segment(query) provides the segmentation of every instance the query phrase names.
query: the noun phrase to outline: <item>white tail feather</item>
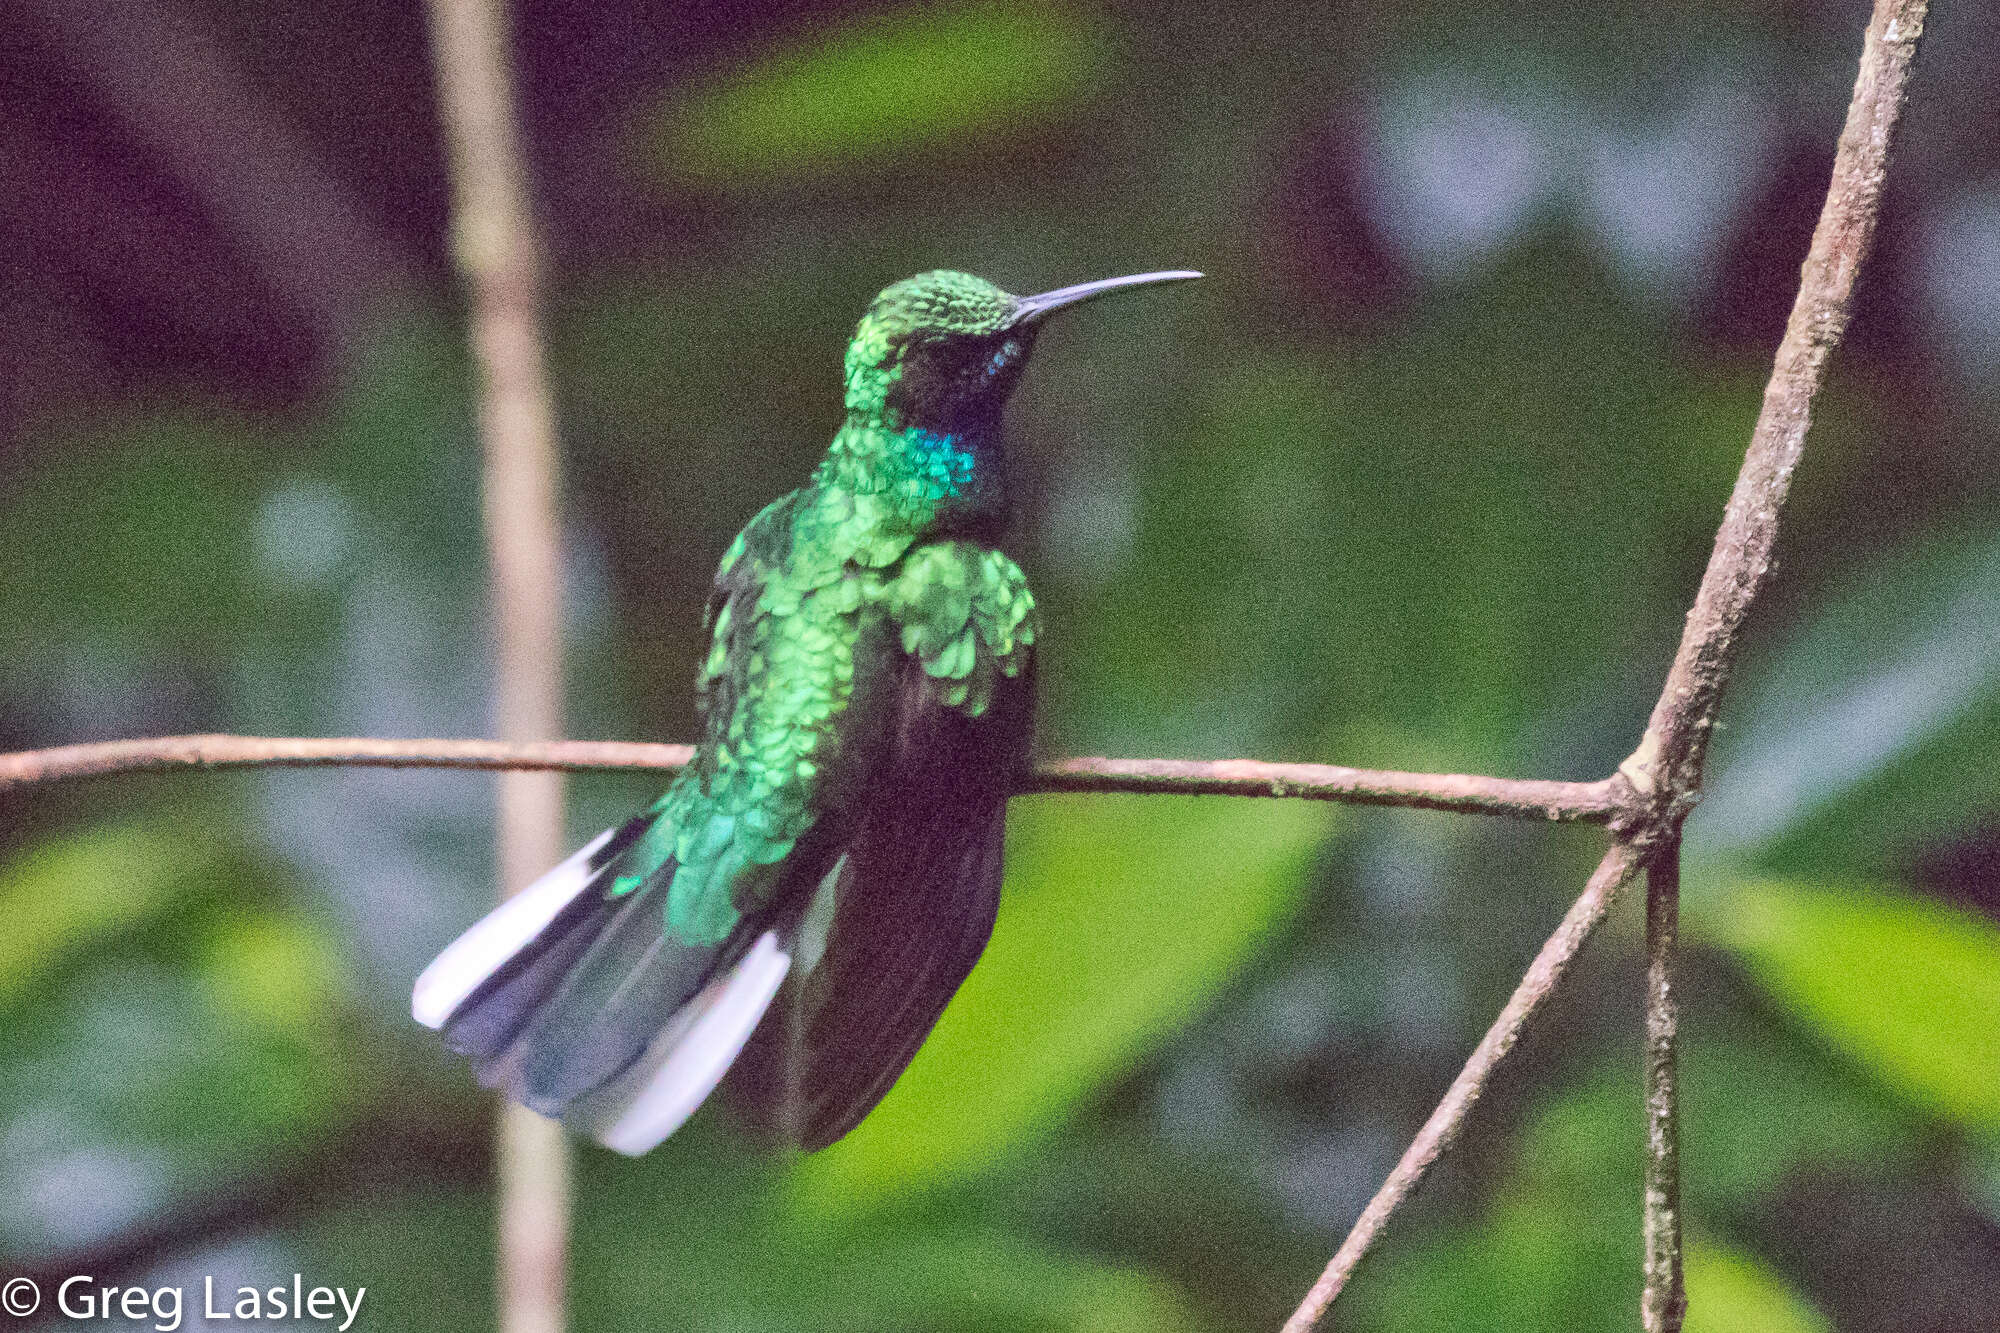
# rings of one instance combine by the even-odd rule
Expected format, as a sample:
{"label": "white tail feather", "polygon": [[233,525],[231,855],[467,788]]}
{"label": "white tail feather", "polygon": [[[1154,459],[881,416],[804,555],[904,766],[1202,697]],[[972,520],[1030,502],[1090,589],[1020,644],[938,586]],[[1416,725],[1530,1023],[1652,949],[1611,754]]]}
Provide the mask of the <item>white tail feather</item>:
{"label": "white tail feather", "polygon": [[790,955],[779,945],[776,932],[766,931],[728,972],[718,977],[685,1005],[628,1072],[589,1099],[589,1107],[572,1113],[569,1121],[615,1151],[636,1157],[652,1149],[681,1126],[716,1088],[767,1010],[792,965]]}
{"label": "white tail feather", "polygon": [[553,869],[508,899],[458,937],[430,963],[415,982],[411,1009],[416,1021],[434,1029],[440,1027],[474,990],[525,945],[534,939],[593,878],[589,859],[616,831],[608,829]]}

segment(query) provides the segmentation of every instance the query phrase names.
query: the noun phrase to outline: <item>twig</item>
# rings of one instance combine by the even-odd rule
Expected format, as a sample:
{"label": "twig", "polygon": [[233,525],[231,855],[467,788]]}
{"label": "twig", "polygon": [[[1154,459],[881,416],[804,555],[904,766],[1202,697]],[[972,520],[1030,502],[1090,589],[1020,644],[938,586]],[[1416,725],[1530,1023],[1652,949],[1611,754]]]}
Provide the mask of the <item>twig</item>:
{"label": "twig", "polygon": [[1647,863],[1646,958],[1646,1084],[1647,1148],[1643,1203],[1643,1269],[1640,1322],[1645,1333],[1679,1329],[1686,1306],[1681,1245],[1677,1057],[1679,1006],[1674,974],[1679,904],[1679,846],[1672,838]]}
{"label": "twig", "polygon": [[[1865,40],[1860,69],[1827,194],[1755,428],[1676,656],[1639,748],[1619,767],[1638,801],[1633,812],[1612,818],[1615,845],[1557,934],[1560,939],[1615,864],[1619,883],[1643,860],[1649,869],[1647,1000],[1648,1142],[1644,1220],[1646,1257],[1640,1314],[1645,1333],[1678,1333],[1684,1308],[1678,1180],[1677,1012],[1672,969],[1677,919],[1680,825],[1699,798],[1707,742],[1736,660],[1739,631],[1769,575],[1778,523],[1827,362],[1849,323],[1854,280],[1874,234],[1893,136],[1927,9],[1927,0],[1878,0]],[[1387,1220],[1446,1146],[1510,1041],[1488,1050],[1523,993],[1518,992],[1284,1329],[1300,1333],[1312,1329]]]}
{"label": "twig", "polygon": [[1495,1069],[1516,1044],[1527,1022],[1555,990],[1568,968],[1639,864],[1640,854],[1630,843],[1619,841],[1606,853],[1587,885],[1537,955],[1503,1009],[1316,1282],[1284,1326],[1283,1333],[1308,1333],[1335,1299],[1392,1214],[1401,1207],[1456,1138]]}
{"label": "twig", "polygon": [[[1609,823],[1635,813],[1632,791],[1621,776],[1583,783],[1369,770],[1330,765],[1265,763],[1260,761],[1075,758],[1043,762],[1023,777],[1019,792],[1175,793],[1299,798],[1468,812],[1524,819]],[[106,741],[0,755],[0,791],[33,783],[131,772],[260,767],[370,766],[480,769],[673,770],[691,761],[693,746],[599,741],[386,740],[359,738],[268,738],[210,734]]]}
{"label": "twig", "polygon": [[0,755],[0,790],[42,782],[139,772],[270,767],[358,766],[400,768],[504,769],[582,771],[611,769],[675,769],[690,761],[692,746],[596,741],[513,742],[477,739],[267,738],[214,733],[86,743]]}
{"label": "twig", "polygon": [[[479,369],[483,507],[495,634],[498,731],[505,741],[545,742],[561,735],[561,542],[557,516],[558,456],[539,323],[539,266],[515,126],[504,0],[431,0],[432,49],[450,147],[456,252],[471,293],[471,339]],[[499,1208],[497,1261],[499,1326],[503,1333],[561,1333],[566,1324],[566,1260],[569,1224],[569,1151],[558,1126],[512,1104],[501,1111],[498,1141]],[[497,784],[497,849],[502,894],[517,892],[562,855],[562,788],[559,774],[510,771]]]}
{"label": "twig", "polygon": [[1192,761],[1188,760],[1076,758],[1038,764],[1022,791],[1109,791],[1299,797],[1348,803],[1422,808],[1551,821],[1609,823],[1632,809],[1632,794],[1619,776],[1586,783],[1449,774],[1427,774],[1315,764],[1282,764],[1243,760]]}

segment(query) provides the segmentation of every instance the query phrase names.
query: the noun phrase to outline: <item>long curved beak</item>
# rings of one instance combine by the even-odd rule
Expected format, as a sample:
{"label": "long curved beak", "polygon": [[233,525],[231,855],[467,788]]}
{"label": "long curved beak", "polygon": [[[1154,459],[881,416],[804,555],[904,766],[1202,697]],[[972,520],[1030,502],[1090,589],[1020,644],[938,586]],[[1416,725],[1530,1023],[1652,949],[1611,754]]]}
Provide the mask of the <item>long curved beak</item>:
{"label": "long curved beak", "polygon": [[1202,278],[1202,273],[1186,270],[1168,270],[1096,280],[1057,289],[1036,295],[1019,298],[1013,315],[1009,322],[1010,327],[1034,323],[1053,312],[1113,292],[1140,286]]}

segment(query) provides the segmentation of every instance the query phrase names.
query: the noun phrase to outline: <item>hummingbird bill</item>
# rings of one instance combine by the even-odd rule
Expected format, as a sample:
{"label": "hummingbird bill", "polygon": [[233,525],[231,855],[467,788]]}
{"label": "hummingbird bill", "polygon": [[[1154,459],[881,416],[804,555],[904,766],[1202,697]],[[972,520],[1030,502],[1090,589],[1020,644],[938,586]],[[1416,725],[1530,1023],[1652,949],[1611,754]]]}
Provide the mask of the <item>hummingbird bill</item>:
{"label": "hummingbird bill", "polygon": [[712,645],[695,681],[701,734],[694,758],[650,808],[601,835],[465,931],[416,980],[412,1013],[469,1060],[481,1081],[621,1153],[644,1154],[680,1127],[748,1051],[779,1074],[758,1081],[761,1118],[808,1151],[834,1143],[862,1120],[900,1076],[985,948],[1001,890],[1006,799],[1027,767],[1034,722],[1036,605],[1021,568],[1001,549],[1016,503],[1000,419],[1047,317],[1103,295],[1202,276],[1183,269],[1116,277],[1020,298],[970,274],[939,269],[888,286],[868,307],[845,353],[845,419],[809,480],[757,513],[723,554],[705,612]]}

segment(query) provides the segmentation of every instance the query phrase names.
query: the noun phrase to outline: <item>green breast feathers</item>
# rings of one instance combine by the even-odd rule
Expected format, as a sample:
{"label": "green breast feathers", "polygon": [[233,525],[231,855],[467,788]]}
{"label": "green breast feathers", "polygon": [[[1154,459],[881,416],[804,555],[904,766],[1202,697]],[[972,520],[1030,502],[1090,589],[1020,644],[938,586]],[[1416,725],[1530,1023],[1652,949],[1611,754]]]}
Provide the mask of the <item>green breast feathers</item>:
{"label": "green breast feathers", "polygon": [[735,928],[745,906],[764,900],[778,883],[785,858],[812,826],[857,805],[892,749],[901,692],[910,688],[911,665],[934,705],[976,720],[986,714],[1003,684],[1019,679],[1030,661],[1037,626],[1034,600],[1019,565],[1000,551],[962,540],[889,540],[872,524],[856,524],[844,558],[835,555],[821,505],[802,515],[796,495],[773,505],[746,529],[722,560],[710,609],[713,645],[697,682],[706,740],[699,763],[655,807],[668,816],[653,826],[673,844],[641,850],[623,888],[638,887],[650,865],[671,856],[680,866],[667,896],[666,920],[673,933],[689,943],[714,943]]}

